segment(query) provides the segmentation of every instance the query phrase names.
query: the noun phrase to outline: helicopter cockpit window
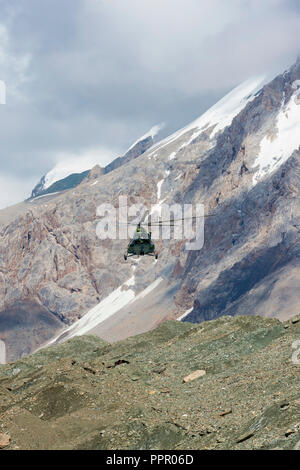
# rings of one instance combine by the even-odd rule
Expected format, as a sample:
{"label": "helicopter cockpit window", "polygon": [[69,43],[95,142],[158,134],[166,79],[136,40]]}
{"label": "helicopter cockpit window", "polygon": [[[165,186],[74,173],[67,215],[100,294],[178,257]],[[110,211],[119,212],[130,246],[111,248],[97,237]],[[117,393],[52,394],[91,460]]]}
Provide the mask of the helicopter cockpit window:
{"label": "helicopter cockpit window", "polygon": [[149,239],[149,235],[147,231],[145,229],[141,228],[140,227],[140,231],[136,231],[134,234],[133,239],[134,240],[140,239],[147,240]]}

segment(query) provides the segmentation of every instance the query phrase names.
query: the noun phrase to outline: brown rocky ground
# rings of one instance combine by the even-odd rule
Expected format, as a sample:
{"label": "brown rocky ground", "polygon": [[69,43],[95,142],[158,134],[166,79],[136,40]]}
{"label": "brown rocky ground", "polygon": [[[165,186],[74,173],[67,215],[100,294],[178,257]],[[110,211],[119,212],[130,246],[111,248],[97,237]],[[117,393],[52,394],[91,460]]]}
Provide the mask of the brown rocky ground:
{"label": "brown rocky ground", "polygon": [[[5,449],[294,449],[300,445],[300,369],[296,341],[300,340],[300,315],[282,324],[278,319],[265,319],[254,316],[226,317],[196,325],[174,321],[167,322],[151,332],[112,344],[107,343],[95,336],[82,336],[24,358],[15,363],[0,366],[0,441]],[[198,370],[205,370],[206,374],[184,383],[183,378]]]}

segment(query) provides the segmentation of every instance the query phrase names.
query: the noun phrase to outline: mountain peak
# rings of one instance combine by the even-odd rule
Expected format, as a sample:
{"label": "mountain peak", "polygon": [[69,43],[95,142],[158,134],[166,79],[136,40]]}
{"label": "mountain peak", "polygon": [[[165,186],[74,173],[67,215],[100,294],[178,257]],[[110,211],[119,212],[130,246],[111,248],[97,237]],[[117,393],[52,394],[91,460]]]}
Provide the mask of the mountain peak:
{"label": "mountain peak", "polygon": [[162,123],[154,126],[147,132],[142,136],[135,141],[128,149],[125,153],[125,155],[134,147],[139,143],[150,138],[153,140],[156,135],[163,129],[164,125],[164,123]]}
{"label": "mountain peak", "polygon": [[[92,170],[89,168],[76,172],[77,167],[82,168],[82,163],[76,161],[75,166],[69,162],[62,162],[58,164],[51,170],[47,174],[43,176],[39,182],[32,191],[31,198],[34,198],[45,194],[49,194],[63,189],[70,189],[76,186],[86,179],[86,178]],[[134,142],[125,153],[122,157],[117,157],[103,169],[99,170],[100,166],[97,164],[94,168],[99,177],[101,174],[108,173],[141,155],[152,146],[154,142],[154,138],[159,132],[163,128],[164,124],[160,124],[152,127],[149,131]]]}

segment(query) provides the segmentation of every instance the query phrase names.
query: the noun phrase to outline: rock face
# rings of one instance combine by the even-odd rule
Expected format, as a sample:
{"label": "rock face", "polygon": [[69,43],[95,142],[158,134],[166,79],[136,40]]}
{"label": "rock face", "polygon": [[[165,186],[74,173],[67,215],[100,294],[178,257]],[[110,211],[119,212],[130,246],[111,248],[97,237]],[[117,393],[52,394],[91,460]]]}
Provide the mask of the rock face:
{"label": "rock face", "polygon": [[131,148],[127,151],[123,157],[119,157],[109,164],[104,169],[105,173],[108,173],[131,161],[135,159],[144,153],[153,145],[154,141],[152,136],[149,136],[144,139],[140,141],[139,141]]}
{"label": "rock face", "polygon": [[[43,350],[16,363],[0,366],[0,416],[2,440],[7,449],[148,449],[296,449],[300,441],[300,365],[292,362],[293,343],[300,336],[300,323],[285,322],[253,316],[225,317],[198,325],[171,321],[150,332],[111,345],[94,336],[80,336],[61,345]],[[182,378],[199,369],[206,370],[206,375],[183,384]]]}
{"label": "rock face", "polygon": [[[173,287],[174,309],[165,316],[174,318],[193,308],[183,321],[199,322],[225,315],[257,314],[286,320],[299,312],[300,302],[299,280],[300,232],[299,178],[300,174],[299,130],[300,106],[296,99],[299,93],[300,65],[299,60],[291,69],[263,86],[260,79],[248,82],[238,87],[196,121],[155,145],[150,141],[144,143],[146,147],[130,149],[131,155],[122,160],[122,167],[117,163],[94,178],[88,177],[75,188],[56,195],[39,198],[0,212],[0,320],[8,309],[25,300],[46,309],[50,318],[55,317],[60,325],[70,325],[126,282],[133,279],[130,289],[136,295],[161,277],[167,288]],[[117,208],[121,195],[128,196],[128,204],[142,203],[149,208],[154,204],[158,209],[163,202],[170,204],[204,203],[206,214],[214,215],[205,219],[204,247],[197,251],[186,251],[184,240],[158,240],[155,245],[160,257],[157,263],[150,257],[144,257],[138,264],[122,260],[128,240],[101,240],[96,236],[97,208],[101,203],[112,203]],[[12,325],[3,321],[0,339],[5,341],[4,335],[13,337]],[[24,345],[23,353],[32,350],[38,345],[26,334],[28,344]],[[16,359],[22,353],[10,349],[8,360]],[[54,335],[58,326],[56,322],[47,332]],[[133,324],[128,335],[137,333]]]}
{"label": "rock face", "polygon": [[2,339],[0,343],[0,364],[7,362],[3,359],[11,360],[20,357],[25,354],[29,354],[31,351],[39,346],[41,342],[45,342],[51,338],[54,332],[59,332],[64,325],[61,321],[46,308],[39,303],[27,300],[23,300],[15,302],[1,312],[0,319],[0,335]]}
{"label": "rock face", "polygon": [[91,182],[95,182],[105,174],[105,169],[99,166],[100,165],[95,165],[88,173],[86,177],[83,181],[83,182],[87,182],[87,181]]}
{"label": "rock face", "polygon": [[32,191],[31,196],[33,198],[38,196],[41,195],[44,190],[45,182],[45,175],[43,175],[39,182],[36,185]]}
{"label": "rock face", "polygon": [[[199,174],[188,190],[193,198],[198,193],[211,201],[210,206],[217,215],[218,224],[209,219],[206,224],[206,242],[203,250],[190,256],[187,264],[189,275],[185,272],[186,278],[184,290],[196,290],[194,309],[185,319],[195,321],[215,318],[221,314],[240,315],[248,314],[252,306],[257,313],[267,316],[276,316],[283,319],[297,313],[300,305],[300,299],[297,287],[300,276],[299,266],[300,244],[298,224],[300,220],[299,189],[300,164],[299,136],[293,145],[294,151],[277,148],[272,143],[278,141],[280,146],[284,132],[280,117],[283,113],[287,126],[293,126],[292,119],[295,91],[293,86],[300,73],[299,61],[288,73],[278,77],[263,89],[256,99],[247,106],[218,139],[218,143],[203,164],[199,166]],[[262,163],[259,158],[263,150],[263,142],[269,143],[268,161]],[[299,125],[300,111],[298,107],[297,124],[293,133],[285,135],[285,143],[292,140]],[[214,269],[206,268],[213,263]]]}

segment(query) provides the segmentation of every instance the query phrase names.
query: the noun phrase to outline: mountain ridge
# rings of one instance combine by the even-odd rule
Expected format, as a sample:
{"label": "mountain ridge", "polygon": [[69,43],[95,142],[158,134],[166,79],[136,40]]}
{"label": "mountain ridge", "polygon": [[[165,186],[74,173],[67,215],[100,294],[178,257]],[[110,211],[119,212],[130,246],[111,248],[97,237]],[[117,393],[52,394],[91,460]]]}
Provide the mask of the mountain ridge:
{"label": "mountain ridge", "polygon": [[[88,177],[92,169],[88,169],[79,173],[71,173],[65,177],[60,179],[57,175],[56,180],[50,184],[46,185],[47,175],[44,175],[32,191],[31,198],[33,198],[63,190],[75,188],[77,186]],[[125,153],[122,157],[117,157],[103,168],[103,173],[108,173],[119,167],[140,156],[153,145],[155,135],[159,130],[159,126],[156,126],[153,131],[143,136],[134,143]]]}

